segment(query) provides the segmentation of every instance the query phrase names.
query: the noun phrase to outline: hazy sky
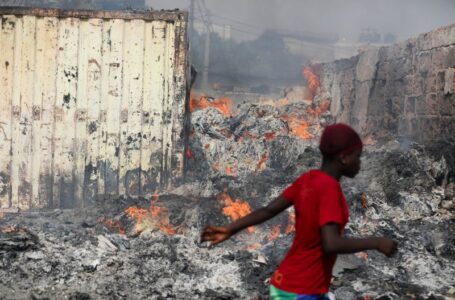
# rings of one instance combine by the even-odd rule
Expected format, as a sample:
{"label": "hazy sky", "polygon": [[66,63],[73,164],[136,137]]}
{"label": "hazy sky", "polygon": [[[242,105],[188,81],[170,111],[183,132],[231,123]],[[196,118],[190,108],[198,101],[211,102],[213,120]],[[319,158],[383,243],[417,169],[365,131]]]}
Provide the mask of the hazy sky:
{"label": "hazy sky", "polygon": [[[418,35],[438,27],[455,23],[455,0],[205,0],[206,5],[213,15],[212,22],[219,24],[229,24],[237,29],[255,33],[267,28],[282,29],[320,33],[336,33],[351,40],[356,39],[362,28],[376,28],[381,34],[388,33],[395,33],[400,40]],[[190,0],[147,0],[147,3],[155,9],[172,9],[177,8],[188,9]]]}

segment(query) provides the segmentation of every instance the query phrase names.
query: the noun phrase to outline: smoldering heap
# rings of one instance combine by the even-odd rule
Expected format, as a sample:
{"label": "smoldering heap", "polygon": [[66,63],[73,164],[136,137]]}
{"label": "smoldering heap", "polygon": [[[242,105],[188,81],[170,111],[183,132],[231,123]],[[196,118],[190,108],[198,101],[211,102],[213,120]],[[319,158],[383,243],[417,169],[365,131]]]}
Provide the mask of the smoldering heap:
{"label": "smoldering heap", "polygon": [[[289,211],[264,224],[241,233],[220,247],[210,249],[199,243],[199,232],[205,224],[221,224],[236,219],[269,202],[300,174],[319,165],[320,157],[317,148],[317,138],[325,124],[333,122],[324,100],[317,97],[312,101],[274,101],[273,105],[253,103],[235,105],[228,99],[201,98],[193,100],[192,129],[188,151],[187,182],[170,191],[159,192],[146,198],[116,198],[100,199],[96,206],[77,210],[56,210],[5,215],[0,221],[0,299],[160,299],[175,298],[204,299],[254,299],[266,297],[268,279],[292,242],[294,214]],[[343,187],[350,206],[351,218],[346,231],[349,236],[385,235],[400,241],[400,250],[395,257],[388,259],[373,251],[339,257],[332,285],[337,299],[449,299],[455,296],[454,182],[454,158],[450,148],[429,149],[417,144],[387,140],[366,147],[363,160],[363,170],[356,179],[343,181]]]}

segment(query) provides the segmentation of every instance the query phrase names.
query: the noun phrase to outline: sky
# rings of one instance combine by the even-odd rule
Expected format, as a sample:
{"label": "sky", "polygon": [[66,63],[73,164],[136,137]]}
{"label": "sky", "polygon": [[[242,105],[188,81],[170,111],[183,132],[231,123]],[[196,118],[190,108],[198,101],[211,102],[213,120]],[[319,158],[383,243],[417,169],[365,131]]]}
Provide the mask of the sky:
{"label": "sky", "polygon": [[[212,15],[212,22],[221,25],[226,24],[232,26],[234,30],[244,31],[246,35],[254,35],[266,29],[276,29],[301,32],[336,34],[342,39],[349,41],[355,41],[362,29],[371,28],[382,34],[391,33],[396,35],[400,41],[442,26],[450,25],[455,23],[455,0],[205,0],[206,6]],[[147,4],[155,9],[189,9],[190,0],[147,0]],[[200,13],[196,5],[196,17],[200,18]],[[199,3],[203,0],[194,0]]]}

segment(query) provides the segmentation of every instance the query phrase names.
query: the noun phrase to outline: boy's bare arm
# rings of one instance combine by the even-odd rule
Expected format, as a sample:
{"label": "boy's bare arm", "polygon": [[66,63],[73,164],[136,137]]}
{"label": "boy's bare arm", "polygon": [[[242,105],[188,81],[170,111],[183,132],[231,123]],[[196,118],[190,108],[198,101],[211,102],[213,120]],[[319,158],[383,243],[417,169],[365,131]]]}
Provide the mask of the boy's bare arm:
{"label": "boy's bare arm", "polygon": [[353,253],[366,250],[377,250],[389,257],[395,253],[397,249],[397,242],[391,239],[383,237],[359,238],[348,238],[342,237],[339,233],[339,228],[338,224],[332,223],[326,225],[321,228],[321,234],[322,244],[324,252],[329,254],[336,253]]}
{"label": "boy's bare arm", "polygon": [[229,238],[234,234],[248,227],[256,225],[266,221],[272,218],[286,209],[290,207],[293,204],[280,195],[269,204],[266,206],[254,211],[246,216],[235,221],[227,226],[223,227],[207,226],[202,232],[201,237],[201,241],[209,241],[213,246]]}

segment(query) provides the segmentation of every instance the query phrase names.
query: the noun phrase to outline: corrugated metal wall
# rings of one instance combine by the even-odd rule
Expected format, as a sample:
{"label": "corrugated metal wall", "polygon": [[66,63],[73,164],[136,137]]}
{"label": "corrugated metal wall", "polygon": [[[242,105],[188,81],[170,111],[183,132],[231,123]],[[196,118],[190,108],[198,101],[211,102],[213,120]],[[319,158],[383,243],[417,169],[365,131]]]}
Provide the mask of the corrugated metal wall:
{"label": "corrugated metal wall", "polygon": [[32,9],[1,9],[0,49],[0,209],[7,210],[53,207],[79,207],[94,201],[98,195],[146,195],[168,186],[172,179],[179,179],[183,172],[187,76],[187,14],[180,12],[149,12],[139,13],[71,11]]}

